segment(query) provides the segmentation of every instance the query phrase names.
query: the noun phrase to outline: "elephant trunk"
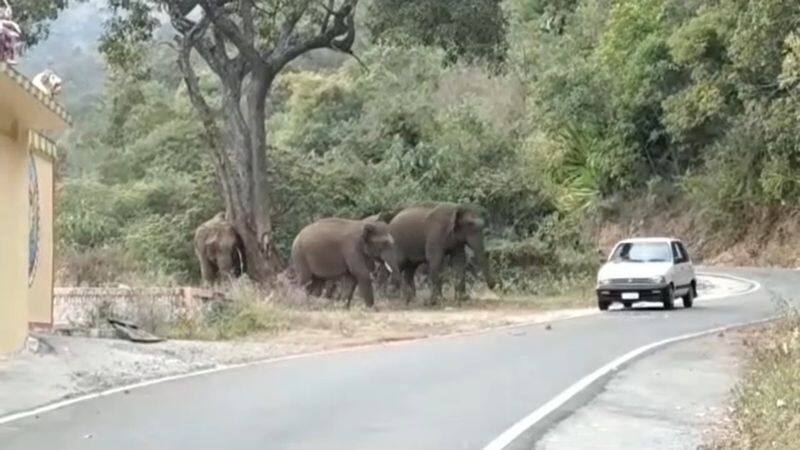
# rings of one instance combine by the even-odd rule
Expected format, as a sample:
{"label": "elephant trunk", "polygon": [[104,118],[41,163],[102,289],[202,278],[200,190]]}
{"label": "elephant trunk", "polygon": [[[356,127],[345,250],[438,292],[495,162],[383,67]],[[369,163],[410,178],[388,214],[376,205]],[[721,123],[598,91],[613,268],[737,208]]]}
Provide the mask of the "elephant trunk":
{"label": "elephant trunk", "polygon": [[396,250],[394,248],[390,248],[382,251],[380,256],[381,262],[385,265],[387,270],[390,272],[390,276],[391,282],[399,284],[400,280],[400,274],[399,263]]}
{"label": "elephant trunk", "polygon": [[224,252],[221,252],[217,259],[217,263],[220,275],[228,279],[233,276],[235,276],[236,267],[237,263],[235,259],[233,251],[228,251]]}
{"label": "elephant trunk", "polygon": [[475,237],[467,239],[467,245],[473,250],[477,264],[484,276],[486,282],[489,288],[493,289],[496,284],[490,269],[484,245],[482,236],[479,235]]}

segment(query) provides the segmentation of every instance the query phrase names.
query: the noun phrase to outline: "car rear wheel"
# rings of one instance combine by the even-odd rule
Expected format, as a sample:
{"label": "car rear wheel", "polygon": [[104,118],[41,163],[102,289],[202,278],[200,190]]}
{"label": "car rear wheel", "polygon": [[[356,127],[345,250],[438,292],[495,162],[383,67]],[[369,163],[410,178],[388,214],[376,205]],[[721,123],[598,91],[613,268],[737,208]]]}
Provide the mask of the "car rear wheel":
{"label": "car rear wheel", "polygon": [[670,310],[674,308],[675,292],[674,286],[671,284],[665,293],[665,298],[663,299],[663,303],[664,309]]}
{"label": "car rear wheel", "polygon": [[682,300],[684,308],[690,308],[693,306],[693,302],[695,297],[695,289],[692,285],[688,290],[686,294],[682,297]]}

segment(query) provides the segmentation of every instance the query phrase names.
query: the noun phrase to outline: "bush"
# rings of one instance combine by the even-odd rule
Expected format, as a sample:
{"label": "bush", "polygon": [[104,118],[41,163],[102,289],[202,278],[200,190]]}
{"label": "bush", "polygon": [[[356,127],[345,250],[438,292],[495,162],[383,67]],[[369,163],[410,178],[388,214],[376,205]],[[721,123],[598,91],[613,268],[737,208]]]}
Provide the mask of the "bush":
{"label": "bush", "polygon": [[245,279],[234,282],[230,295],[230,300],[223,301],[217,304],[215,309],[205,316],[200,337],[211,339],[230,339],[258,333],[275,333],[288,328],[288,324],[277,308],[273,307],[266,299],[264,293],[259,287]]}

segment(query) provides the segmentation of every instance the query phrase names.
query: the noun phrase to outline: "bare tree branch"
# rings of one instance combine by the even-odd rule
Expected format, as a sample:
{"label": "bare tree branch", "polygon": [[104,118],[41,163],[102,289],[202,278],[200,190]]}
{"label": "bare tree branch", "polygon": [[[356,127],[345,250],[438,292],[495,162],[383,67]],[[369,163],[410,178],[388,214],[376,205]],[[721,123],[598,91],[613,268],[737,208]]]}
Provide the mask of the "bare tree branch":
{"label": "bare tree branch", "polygon": [[306,12],[308,7],[309,1],[305,0],[302,4],[296,6],[294,10],[287,14],[286,18],[280,28],[281,30],[276,43],[272,51],[267,52],[271,55],[277,52],[281,52],[285,51],[291,41],[296,26],[298,22]]}
{"label": "bare tree branch", "polygon": [[211,23],[208,14],[204,14],[202,18],[196,23],[180,15],[180,10],[170,10],[171,16],[171,23],[183,36],[183,42],[196,49],[213,71],[220,77],[224,77],[226,73],[225,61],[216,59],[219,55],[215,49],[213,44],[208,41],[204,36]]}
{"label": "bare tree branch", "polygon": [[327,31],[330,21],[331,17],[333,16],[335,12],[333,9],[335,5],[335,0],[328,0],[328,5],[322,4],[323,9],[326,11],[326,15],[323,21],[321,28],[323,32]]}
{"label": "bare tree branch", "polygon": [[[353,42],[355,30],[352,19],[358,0],[346,0],[339,9],[332,12],[333,24],[324,30],[320,27],[319,33],[312,37],[303,40],[295,39],[293,35],[283,36],[267,59],[268,66],[276,73],[281,70],[284,66],[299,56],[311,50],[325,48],[332,48],[348,53]],[[340,42],[340,47],[333,47],[333,42]]]}
{"label": "bare tree branch", "polygon": [[[249,62],[253,63],[264,62],[255,47],[253,39],[247,39],[237,26],[228,16],[225,10],[218,7],[217,0],[203,0],[203,8],[210,17],[215,29],[221,31],[224,35]],[[221,49],[224,55],[224,48]],[[225,56],[227,60],[227,54]]]}
{"label": "bare tree branch", "polygon": [[242,31],[244,39],[248,42],[253,43],[255,42],[254,20],[253,15],[254,0],[239,0],[239,13],[242,23]]}

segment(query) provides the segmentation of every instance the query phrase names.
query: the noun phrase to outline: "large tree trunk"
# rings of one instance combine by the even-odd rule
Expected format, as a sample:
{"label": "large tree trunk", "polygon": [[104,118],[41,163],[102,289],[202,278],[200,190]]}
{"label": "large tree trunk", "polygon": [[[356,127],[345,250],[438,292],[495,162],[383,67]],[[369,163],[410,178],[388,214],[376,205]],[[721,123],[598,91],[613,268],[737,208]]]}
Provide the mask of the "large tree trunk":
{"label": "large tree trunk", "polygon": [[211,151],[220,193],[225,204],[227,215],[242,238],[245,249],[245,268],[249,277],[260,282],[269,282],[283,267],[283,261],[274,244],[266,175],[266,137],[264,104],[270,80],[260,76],[258,83],[249,83],[246,101],[242,102],[241,82],[234,78],[223,79],[223,120],[219,121],[200,92],[199,81],[189,59],[191,47],[187,46],[182,49],[178,62],[184,78],[189,96],[204,123],[205,137]]}
{"label": "large tree trunk", "polygon": [[[180,48],[178,61],[192,103],[203,121],[207,141],[212,154],[221,195],[225,201],[227,215],[241,236],[245,248],[246,270],[250,278],[266,283],[284,267],[275,245],[271,218],[272,208],[268,178],[268,164],[265,123],[265,103],[272,83],[278,73],[290,62],[299,56],[314,49],[329,48],[350,54],[355,36],[354,11],[359,0],[343,0],[336,9],[336,0],[316,3],[318,18],[316,33],[304,34],[296,29],[302,18],[313,13],[312,1],[282,4],[278,9],[284,18],[272,45],[263,48],[255,17],[265,22],[265,10],[254,11],[254,2],[175,0],[167,2],[173,27],[182,34],[176,40]],[[222,98],[221,109],[212,108],[203,96],[191,59],[193,49],[206,62],[220,82]],[[199,4],[204,13],[195,21],[185,18]],[[279,17],[276,11],[272,19]]]}
{"label": "large tree trunk", "polygon": [[272,223],[270,213],[271,207],[266,180],[264,176],[267,172],[265,114],[263,105],[268,91],[262,75],[257,82],[252,82],[247,85],[248,96],[242,101],[242,89],[238,82],[227,82],[223,89],[223,109],[225,113],[224,131],[225,150],[220,158],[224,164],[218,171],[228,183],[234,182],[233,189],[229,189],[225,202],[228,215],[244,242],[246,257],[246,269],[249,277],[262,282],[268,281],[283,268],[283,261],[274,244]]}
{"label": "large tree trunk", "polygon": [[[267,151],[264,147],[258,148],[249,137],[240,135],[235,138],[236,145],[230,147],[231,162],[227,176],[228,180],[236,180],[239,195],[234,194],[225,199],[226,209],[237,231],[242,237],[245,248],[247,273],[253,279],[263,282],[269,280],[282,270],[284,263],[274,244],[271,218],[268,212],[270,208],[268,196],[260,195],[261,188],[256,173],[263,173],[261,168],[256,168],[258,163],[252,158],[242,156]],[[261,164],[266,160],[262,156]],[[238,134],[238,130],[230,133]]]}

